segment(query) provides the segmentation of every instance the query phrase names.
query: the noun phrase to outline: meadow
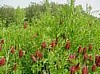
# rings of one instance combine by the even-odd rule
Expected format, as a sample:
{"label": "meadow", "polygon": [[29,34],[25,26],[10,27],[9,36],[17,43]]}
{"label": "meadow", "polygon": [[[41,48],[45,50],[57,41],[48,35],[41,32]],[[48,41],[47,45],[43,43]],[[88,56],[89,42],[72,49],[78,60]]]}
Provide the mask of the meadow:
{"label": "meadow", "polygon": [[[56,5],[57,10],[56,11],[52,13],[51,9],[50,9],[49,5],[46,5],[48,9],[43,13],[39,12],[39,17],[33,17],[31,20],[31,22],[29,21],[26,23],[21,22],[21,20],[18,20],[22,23],[16,25],[12,25],[17,23],[13,22],[8,24],[12,24],[7,27],[1,26],[0,29],[0,74],[99,74],[100,70],[100,19],[95,17],[94,17],[88,13],[84,12],[83,9],[78,8],[80,7],[69,6],[68,7],[67,4],[65,6],[61,6],[57,7]],[[20,17],[22,14],[19,16]]]}

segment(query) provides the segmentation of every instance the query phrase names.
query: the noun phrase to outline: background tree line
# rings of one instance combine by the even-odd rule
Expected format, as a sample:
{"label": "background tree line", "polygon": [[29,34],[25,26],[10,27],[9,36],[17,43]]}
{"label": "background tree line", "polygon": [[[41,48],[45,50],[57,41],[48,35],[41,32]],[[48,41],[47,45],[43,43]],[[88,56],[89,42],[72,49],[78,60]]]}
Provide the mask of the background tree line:
{"label": "background tree line", "polygon": [[[10,25],[19,25],[23,23],[24,19],[25,19],[29,20],[27,21],[31,23],[32,22],[36,19],[38,19],[43,15],[49,13],[53,15],[54,16],[61,15],[59,16],[64,17],[63,14],[66,14],[66,16],[71,16],[69,15],[73,13],[73,12],[78,14],[82,14],[83,13],[84,15],[84,12],[81,5],[74,7],[74,0],[71,0],[71,2],[67,4],[56,4],[53,2],[49,3],[48,0],[44,1],[42,4],[30,3],[30,5],[28,7],[24,8],[17,7],[16,9],[13,7],[6,5],[0,7],[0,26],[8,27]],[[64,11],[66,12],[61,12]]]}

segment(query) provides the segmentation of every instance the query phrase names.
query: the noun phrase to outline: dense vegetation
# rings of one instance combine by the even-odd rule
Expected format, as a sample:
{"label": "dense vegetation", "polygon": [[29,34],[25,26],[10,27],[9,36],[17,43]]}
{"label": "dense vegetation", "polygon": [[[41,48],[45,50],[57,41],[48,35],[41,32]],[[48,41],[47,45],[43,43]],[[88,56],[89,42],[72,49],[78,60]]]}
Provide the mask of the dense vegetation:
{"label": "dense vegetation", "polygon": [[74,0],[73,0],[68,4],[60,4],[50,3],[49,4],[47,0],[42,4],[38,4],[32,3],[26,8],[21,8],[19,7],[15,9],[13,7],[9,6],[4,6],[0,7],[0,74],[73,74],[77,73],[82,74],[89,74],[87,73],[94,74],[99,74],[100,70],[100,23],[100,19],[89,15],[90,10],[87,8],[88,9],[87,13],[83,10],[81,6],[74,6]]}

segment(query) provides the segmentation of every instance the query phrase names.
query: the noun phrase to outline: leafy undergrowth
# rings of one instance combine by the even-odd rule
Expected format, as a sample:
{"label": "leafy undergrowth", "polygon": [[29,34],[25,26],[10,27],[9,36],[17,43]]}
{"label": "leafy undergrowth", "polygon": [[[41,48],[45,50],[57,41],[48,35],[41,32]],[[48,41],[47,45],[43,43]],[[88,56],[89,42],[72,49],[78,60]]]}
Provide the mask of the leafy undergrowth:
{"label": "leafy undergrowth", "polygon": [[23,26],[13,26],[6,28],[4,28],[0,29],[0,74],[45,74],[73,74],[77,73],[82,74],[89,74],[87,73],[94,74],[99,74],[100,70],[100,49],[99,51],[100,45],[100,32],[99,34],[100,28],[100,22],[97,20],[91,17],[80,14],[75,13],[70,15],[70,18],[69,16],[63,17],[65,18],[60,17],[56,17],[52,15],[49,13],[48,13],[44,15],[41,15],[40,19],[34,20],[35,21],[29,24],[31,25],[24,25],[24,29]]}

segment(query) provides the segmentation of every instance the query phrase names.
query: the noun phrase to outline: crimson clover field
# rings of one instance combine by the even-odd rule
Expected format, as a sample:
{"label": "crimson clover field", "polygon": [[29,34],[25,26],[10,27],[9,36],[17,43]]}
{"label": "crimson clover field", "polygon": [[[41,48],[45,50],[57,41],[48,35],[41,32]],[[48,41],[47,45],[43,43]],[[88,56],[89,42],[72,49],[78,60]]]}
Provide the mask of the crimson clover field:
{"label": "crimson clover field", "polygon": [[[3,23],[0,16],[0,24],[2,25],[0,28],[0,74],[99,74],[100,72],[100,19],[92,16],[87,12],[87,13],[81,9],[81,6],[74,7],[73,5],[56,5],[56,3],[54,9],[50,9],[51,5],[46,3],[44,6],[46,5],[46,8],[44,12],[39,11],[40,9],[37,10],[37,11],[31,19],[31,21],[29,20],[25,20],[24,23],[22,21],[25,15],[28,15],[27,17],[29,17],[29,15],[25,13],[22,13],[26,11],[25,10],[20,8],[14,9],[16,13],[15,19],[17,23],[13,22],[8,23],[4,23],[4,21],[6,22],[8,21],[10,17],[6,20],[7,19],[3,19]],[[35,9],[34,4],[32,9]],[[31,12],[29,14],[31,15],[32,17]],[[28,9],[29,8],[25,9],[28,10]]]}

